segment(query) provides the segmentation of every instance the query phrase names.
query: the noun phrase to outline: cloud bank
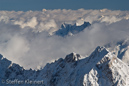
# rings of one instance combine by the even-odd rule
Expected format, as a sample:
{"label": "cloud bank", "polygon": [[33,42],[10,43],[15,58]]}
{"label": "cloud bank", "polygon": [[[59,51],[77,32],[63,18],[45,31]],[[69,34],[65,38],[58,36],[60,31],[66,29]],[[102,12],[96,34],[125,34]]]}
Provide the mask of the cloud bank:
{"label": "cloud bank", "polygon": [[[92,50],[98,46],[102,46],[108,43],[111,43],[112,45],[121,40],[126,39],[129,37],[128,32],[129,34],[129,11],[113,11],[105,9],[101,10],[86,10],[82,9],[76,10],[68,10],[62,9],[64,10],[56,9],[58,10],[52,10],[34,11],[30,11],[24,12],[20,11],[16,12],[14,11],[0,11],[0,53],[4,55],[7,58],[16,63],[17,63],[26,68],[38,68],[41,66],[43,67],[46,63],[62,57],[62,59],[66,55],[72,52],[75,52],[80,54],[84,56],[89,55],[92,51]],[[59,29],[60,29],[62,23],[74,24],[75,22],[78,26],[84,23],[84,21],[92,23],[91,24],[91,26],[86,28],[85,30],[73,36],[69,36],[63,37],[52,34]]]}

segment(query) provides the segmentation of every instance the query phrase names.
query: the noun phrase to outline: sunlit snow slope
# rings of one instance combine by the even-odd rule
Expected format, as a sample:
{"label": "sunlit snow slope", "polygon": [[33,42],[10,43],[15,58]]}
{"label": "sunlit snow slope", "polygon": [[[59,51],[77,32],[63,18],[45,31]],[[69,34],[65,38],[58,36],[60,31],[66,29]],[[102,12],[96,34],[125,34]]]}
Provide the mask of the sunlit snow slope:
{"label": "sunlit snow slope", "polygon": [[[78,54],[74,53],[72,53],[66,56],[65,59],[60,58],[54,62],[49,64],[49,63],[42,69],[36,71],[36,70],[29,69],[31,70],[26,70],[17,64],[12,63],[1,55],[0,58],[0,72],[1,70],[0,77],[0,86],[19,86],[19,85],[18,83],[8,84],[10,85],[6,84],[9,82],[5,80],[15,80],[15,79],[23,81],[23,83],[21,83],[20,86],[44,86],[42,85],[49,86],[129,86],[129,81],[128,83],[129,77],[129,67],[122,61],[109,51],[103,47],[100,47],[98,46],[89,57],[84,57]],[[43,80],[43,83],[39,83],[37,84],[33,83],[31,84],[27,84],[26,80],[29,80],[27,79],[34,81],[34,80],[37,81]]]}

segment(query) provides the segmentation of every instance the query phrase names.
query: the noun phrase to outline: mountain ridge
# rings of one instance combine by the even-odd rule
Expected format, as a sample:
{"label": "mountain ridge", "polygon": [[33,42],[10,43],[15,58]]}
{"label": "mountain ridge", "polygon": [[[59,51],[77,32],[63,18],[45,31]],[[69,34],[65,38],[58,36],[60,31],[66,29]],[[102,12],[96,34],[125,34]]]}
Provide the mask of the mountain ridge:
{"label": "mountain ridge", "polygon": [[78,26],[76,23],[73,25],[64,23],[62,24],[60,29],[53,33],[57,34],[56,35],[64,37],[65,36],[71,36],[80,32],[83,31],[83,30],[91,25],[89,22],[84,22],[83,24]]}
{"label": "mountain ridge", "polygon": [[[31,86],[38,86],[42,85],[49,86],[118,86],[120,85],[125,86],[129,86],[129,85],[126,79],[129,79],[128,73],[129,75],[129,69],[127,65],[114,55],[105,48],[103,47],[98,46],[90,56],[85,58],[81,59],[82,56],[78,54],[74,53],[72,53],[68,55],[63,59],[64,58],[61,58],[52,63],[48,63],[43,69],[38,70],[34,70],[30,69],[31,70],[26,70],[22,67],[21,67],[17,64],[13,63],[5,58],[1,57],[3,56],[1,54],[0,61],[0,69],[3,73],[0,74],[0,81],[3,81],[4,79],[4,83],[0,82],[0,86],[17,86],[20,84],[16,83],[12,84],[7,84],[7,81],[5,80],[13,80],[17,79],[23,81],[25,81],[19,86],[26,86],[24,85]],[[29,80],[34,81],[30,84],[28,81],[29,84],[25,83],[26,80]],[[33,83],[37,81],[42,81],[43,79],[43,83]]]}

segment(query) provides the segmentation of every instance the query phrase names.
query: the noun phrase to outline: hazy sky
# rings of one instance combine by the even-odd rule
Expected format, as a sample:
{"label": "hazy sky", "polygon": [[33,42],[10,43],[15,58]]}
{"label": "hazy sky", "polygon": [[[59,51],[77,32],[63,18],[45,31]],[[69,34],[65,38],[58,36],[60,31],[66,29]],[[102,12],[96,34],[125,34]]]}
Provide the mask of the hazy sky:
{"label": "hazy sky", "polygon": [[35,10],[42,10],[43,8],[48,9],[72,9],[74,10],[82,8],[87,9],[101,9],[105,8],[113,10],[129,10],[129,0],[0,0],[0,10],[11,10],[20,11]]}

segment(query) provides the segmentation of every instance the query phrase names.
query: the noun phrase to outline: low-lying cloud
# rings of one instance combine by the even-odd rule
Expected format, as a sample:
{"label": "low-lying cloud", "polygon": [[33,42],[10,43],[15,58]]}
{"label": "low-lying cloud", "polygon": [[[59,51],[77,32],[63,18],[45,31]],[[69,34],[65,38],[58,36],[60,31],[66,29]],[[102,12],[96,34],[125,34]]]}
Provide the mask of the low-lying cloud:
{"label": "low-lying cloud", "polygon": [[[92,50],[98,46],[102,46],[108,43],[110,43],[114,44],[119,41],[125,39],[129,37],[128,32],[129,34],[129,12],[127,11],[111,11],[106,9],[102,10],[86,10],[82,9],[76,10],[67,10],[63,9],[63,10],[58,9],[58,10],[46,10],[41,12],[39,11],[32,11],[24,12],[20,11],[16,12],[12,11],[0,11],[0,53],[10,60],[21,65],[26,68],[37,68],[38,66],[42,66],[42,67],[48,62],[54,61],[54,60],[59,58],[63,58],[68,54],[72,52],[75,52],[80,54],[84,56],[89,55],[92,51]],[[85,21],[90,22],[91,26],[86,28],[85,30],[73,36],[69,36],[63,37],[55,35],[52,33],[60,29],[61,24],[65,22],[66,23],[72,24],[77,23],[77,25],[81,25]]]}

